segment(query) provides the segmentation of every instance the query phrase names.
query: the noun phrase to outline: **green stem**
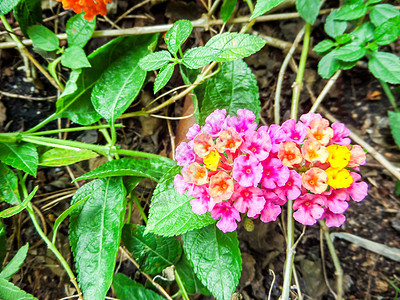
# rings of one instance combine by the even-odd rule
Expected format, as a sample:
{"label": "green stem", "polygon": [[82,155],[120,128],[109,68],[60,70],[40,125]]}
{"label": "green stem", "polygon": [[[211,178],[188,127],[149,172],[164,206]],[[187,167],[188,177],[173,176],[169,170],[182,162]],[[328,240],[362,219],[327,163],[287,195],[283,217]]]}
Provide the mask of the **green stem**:
{"label": "green stem", "polygon": [[26,133],[32,133],[37,131],[46,125],[50,122],[54,120],[58,114],[59,113],[53,113],[53,114],[49,116],[44,120],[32,128],[25,132]]}
{"label": "green stem", "polygon": [[132,198],[133,198],[136,205],[146,225],[148,220],[146,215],[134,191],[132,191],[131,196],[132,194]]}
{"label": "green stem", "polygon": [[178,285],[179,289],[182,293],[182,299],[185,300],[190,300],[190,299],[185,288],[183,283],[181,279],[179,274],[175,268],[174,272],[176,281]]}
{"label": "green stem", "polygon": [[[74,132],[81,131],[98,129],[100,130],[110,128],[110,125],[100,125],[96,126],[84,126],[80,127],[68,128],[53,130],[41,131],[37,132],[29,133],[30,136],[35,136],[48,135],[66,132]],[[124,127],[123,125],[117,124],[116,123],[116,127]]]}
{"label": "green stem", "polygon": [[63,56],[60,56],[50,63],[49,62],[48,69],[50,74],[60,87],[63,91],[65,89],[64,85],[60,82],[58,77],[57,75],[56,68],[59,62],[61,61],[62,57]]}
{"label": "green stem", "polygon": [[220,4],[221,0],[215,0],[207,15],[210,17],[215,11],[219,4]]}
{"label": "green stem", "polygon": [[245,1],[247,4],[249,8],[251,14],[253,14],[254,8],[253,2],[250,0],[245,0]]}
{"label": "green stem", "polygon": [[399,110],[397,106],[396,101],[390,89],[390,88],[387,83],[381,80],[380,81],[381,85],[383,89],[391,104],[396,112],[399,112]]}
{"label": "green stem", "polygon": [[128,215],[126,219],[125,224],[130,224],[132,213],[132,209],[133,205],[132,198],[130,198],[128,202]]}

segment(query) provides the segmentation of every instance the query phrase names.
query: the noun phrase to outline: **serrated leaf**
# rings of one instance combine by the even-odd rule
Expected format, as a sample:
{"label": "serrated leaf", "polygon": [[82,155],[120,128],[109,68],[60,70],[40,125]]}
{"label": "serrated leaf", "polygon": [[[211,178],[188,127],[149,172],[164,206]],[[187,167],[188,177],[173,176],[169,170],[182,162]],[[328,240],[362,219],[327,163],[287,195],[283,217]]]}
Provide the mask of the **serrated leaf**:
{"label": "serrated leaf", "polygon": [[320,0],[296,0],[296,8],[300,15],[306,22],[311,24],[312,25],[314,24],[318,16],[321,3],[320,4]]}
{"label": "serrated leaf", "polygon": [[84,18],[82,13],[77,14],[69,19],[66,25],[66,30],[68,45],[69,47],[73,46],[77,46],[83,48],[90,39],[95,29],[96,23],[96,19],[89,21]]}
{"label": "serrated leaf", "polygon": [[0,143],[0,161],[15,168],[19,169],[31,175],[36,177],[37,168],[38,164],[38,154],[36,148],[33,144],[27,143],[12,144],[4,143]]}
{"label": "serrated leaf", "polygon": [[59,47],[59,41],[56,35],[50,30],[44,26],[42,25],[35,25],[28,27],[27,32],[30,38],[31,38],[34,45],[39,48],[46,51],[53,51],[58,49]]}
{"label": "serrated leaf", "polygon": [[10,280],[13,275],[19,270],[25,259],[29,248],[29,243],[28,243],[23,246],[22,246],[11,260],[4,268],[0,273],[0,278],[7,280]]}
{"label": "serrated leaf", "polygon": [[17,177],[12,170],[11,170],[4,164],[0,162],[0,202],[5,201],[10,204],[14,205],[20,202],[20,195],[18,189],[18,179]]}
{"label": "serrated leaf", "polygon": [[221,18],[225,24],[228,20],[229,20],[234,10],[237,3],[237,0],[224,0],[224,1],[221,7],[221,13],[220,11],[221,17]]}
{"label": "serrated leaf", "polygon": [[371,8],[370,15],[370,19],[373,24],[377,27],[388,20],[389,19],[397,16],[400,15],[400,12],[393,5],[389,4],[380,4],[372,7]]}
{"label": "serrated leaf", "polygon": [[228,33],[218,34],[213,37],[206,43],[205,47],[216,49],[222,51],[214,61],[223,62],[231,61],[247,57],[257,52],[262,48],[263,48],[266,42],[260,38],[252,35],[241,33],[230,33],[226,32]]}
{"label": "serrated leaf", "polygon": [[0,3],[0,15],[4,15],[11,11],[21,0],[2,0]]}
{"label": "serrated leaf", "polygon": [[2,270],[2,266],[5,258],[6,257],[7,247],[6,230],[4,225],[0,220],[0,270]]}
{"label": "serrated leaf", "polygon": [[163,236],[170,236],[179,235],[196,228],[201,228],[215,222],[208,213],[202,215],[198,215],[193,212],[190,202],[193,198],[186,195],[181,195],[175,190],[174,183],[174,179],[175,175],[180,174],[181,167],[175,166],[162,178],[154,191],[150,206],[148,222],[146,227],[145,234],[151,232]]}
{"label": "serrated leaf", "polygon": [[351,2],[344,5],[337,11],[335,19],[338,20],[345,21],[354,20],[362,17],[366,14],[368,9],[363,0],[352,0]]}
{"label": "serrated leaf", "polygon": [[21,0],[18,4],[14,9],[13,13],[19,24],[21,30],[25,37],[29,38],[27,30],[30,26],[42,23],[42,13],[41,0]]}
{"label": "serrated leaf", "polygon": [[400,113],[398,112],[388,111],[388,113],[392,135],[399,148],[400,146]]}
{"label": "serrated leaf", "polygon": [[121,273],[117,273],[114,277],[113,284],[116,296],[121,300],[163,300],[165,299],[153,291],[145,288],[144,286],[134,281],[125,275]]}
{"label": "serrated leaf", "polygon": [[182,59],[183,64],[188,68],[193,69],[197,69],[202,67],[208,64],[217,58],[221,54],[221,50],[211,48],[207,47],[195,47],[197,48],[192,48],[186,51]]}
{"label": "serrated leaf", "polygon": [[341,35],[346,31],[347,27],[347,21],[342,21],[336,20],[336,18],[338,10],[333,10],[327,17],[324,25],[324,29],[327,34],[333,38],[335,38]]}
{"label": "serrated leaf", "polygon": [[82,206],[72,212],[70,218],[69,236],[72,250],[75,260],[75,264],[78,274],[77,278],[85,299],[104,299],[111,284],[121,237],[121,233],[124,222],[125,206],[126,206],[125,191],[121,177],[108,178],[98,179],[84,185],[78,190],[72,200],[71,205],[85,197],[89,196]]}
{"label": "serrated leaf", "polygon": [[166,85],[172,76],[174,71],[174,64],[170,63],[162,67],[158,75],[155,80],[154,85],[154,94],[158,92],[158,91]]}
{"label": "serrated leaf", "polygon": [[190,262],[186,257],[186,255],[182,255],[182,258],[175,265],[176,270],[181,278],[183,279],[183,283],[186,290],[189,295],[200,293],[204,295],[208,295],[211,293],[204,286],[195,274]]}
{"label": "serrated leaf", "polygon": [[56,104],[56,109],[57,117],[63,117],[71,119],[74,122],[83,125],[88,125],[98,121],[101,117],[94,108],[91,101],[91,94],[94,86],[99,80],[102,73],[114,62],[120,57],[129,52],[136,51],[132,45],[142,45],[137,48],[147,47],[154,50],[158,37],[158,33],[153,35],[127,36],[117,38],[97,49],[87,57],[92,67],[83,69],[73,70],[67,83],[64,91]]}
{"label": "serrated leaf", "polygon": [[61,62],[63,66],[73,69],[85,68],[89,68],[92,66],[89,62],[83,49],[78,46],[71,46],[66,49],[62,56]]}
{"label": "serrated leaf", "polygon": [[10,282],[4,279],[0,278],[0,299],[15,300],[37,300],[37,298],[32,295],[27,293],[16,286]]}
{"label": "serrated leaf", "polygon": [[183,246],[186,254],[193,265],[195,272],[203,284],[204,284],[217,300],[229,300],[234,292],[239,280],[241,273],[241,256],[236,232],[224,233],[217,228],[215,224],[203,228],[194,230],[186,233],[182,236]]}
{"label": "serrated leaf", "polygon": [[38,188],[38,186],[36,186],[31,193],[27,196],[22,203],[16,205],[4,210],[0,212],[0,218],[8,218],[12,216],[17,214],[26,208],[36,193]]}
{"label": "serrated leaf", "polygon": [[132,256],[136,259],[142,271],[148,274],[158,274],[167,267],[175,264],[180,258],[182,254],[182,249],[178,240],[172,237],[160,237],[150,232],[145,235],[144,236],[145,226],[140,225],[126,224],[123,229],[122,234],[122,240],[127,249],[131,252]]}
{"label": "serrated leaf", "polygon": [[238,109],[250,109],[256,116],[257,121],[261,110],[258,91],[257,82],[254,75],[248,65],[243,60],[238,60],[233,62],[223,64],[221,71],[207,82],[205,95],[200,112],[200,124],[202,124],[207,116],[216,109],[226,109],[228,115],[236,115]]}
{"label": "serrated leaf", "polygon": [[397,39],[397,38],[400,34],[400,15],[397,16],[390,19],[378,26],[375,30],[374,37],[374,41],[379,45],[385,45],[389,44]]}
{"label": "serrated leaf", "polygon": [[322,53],[327,51],[331,49],[331,48],[335,46],[335,43],[333,41],[326,39],[328,40],[324,40],[317,44],[312,50],[318,53]]}
{"label": "serrated leaf", "polygon": [[98,155],[97,153],[90,150],[73,150],[67,149],[55,148],[47,151],[40,155],[39,165],[51,167],[56,167],[69,165],[81,161],[86,160],[97,157]]}
{"label": "serrated leaf", "polygon": [[400,84],[400,58],[394,54],[385,52],[374,52],[369,59],[368,66],[371,73],[377,78],[389,83],[394,84]]}
{"label": "serrated leaf", "polygon": [[344,46],[339,48],[334,51],[334,58],[340,60],[347,62],[351,62],[356,61],[362,58],[366,53],[366,49],[361,47],[360,45],[348,44]]}
{"label": "serrated leaf", "polygon": [[151,71],[159,69],[166,65],[172,59],[171,55],[168,51],[164,50],[160,51],[158,51],[147,55],[141,59],[140,58],[139,65],[142,70],[148,71]]}
{"label": "serrated leaf", "polygon": [[110,161],[87,173],[74,180],[74,181],[85,180],[96,178],[100,178],[120,176],[133,176],[144,177],[149,178],[153,180],[158,181],[163,177],[168,170],[175,166],[175,162],[167,158],[154,159],[128,158],[122,158],[122,159]]}
{"label": "serrated leaf", "polygon": [[285,1],[286,0],[257,0],[254,10],[251,16],[250,20],[252,20],[257,17],[262,15],[269,11],[273,8],[279,5]]}
{"label": "serrated leaf", "polygon": [[190,21],[188,20],[180,20],[176,22],[175,22],[172,28],[166,33],[165,37],[165,41],[167,45],[169,51],[175,56],[177,52],[180,48],[182,45],[190,35],[193,29],[193,27]]}
{"label": "serrated leaf", "polygon": [[327,79],[331,77],[335,72],[339,70],[340,66],[340,62],[339,60],[335,58],[335,51],[332,51],[323,57],[320,61],[318,65],[318,73],[322,78]]}

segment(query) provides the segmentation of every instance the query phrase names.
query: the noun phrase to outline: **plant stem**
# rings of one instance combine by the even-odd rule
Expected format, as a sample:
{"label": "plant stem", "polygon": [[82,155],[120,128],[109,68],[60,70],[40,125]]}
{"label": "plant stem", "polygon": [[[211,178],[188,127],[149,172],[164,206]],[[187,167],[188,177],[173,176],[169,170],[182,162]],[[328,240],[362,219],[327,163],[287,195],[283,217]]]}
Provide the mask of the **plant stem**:
{"label": "plant stem", "polygon": [[[66,132],[73,132],[89,130],[98,129],[100,130],[110,128],[110,125],[95,125],[93,126],[84,126],[80,127],[68,128],[52,130],[44,131],[29,133],[30,136],[37,136],[48,135]],[[116,127],[124,127],[124,126],[120,124],[116,124]]]}
{"label": "plant stem", "polygon": [[185,300],[190,300],[190,299],[185,288],[183,283],[181,279],[179,274],[175,268],[174,272],[176,281],[178,285],[179,289],[182,293],[182,299]]}
{"label": "plant stem", "polygon": [[46,125],[50,122],[53,121],[58,114],[59,113],[53,113],[44,120],[32,128],[26,131],[25,133],[32,133],[37,131]]}
{"label": "plant stem", "polygon": [[399,110],[397,106],[396,101],[390,89],[390,88],[387,83],[381,80],[380,81],[381,85],[385,93],[388,98],[388,99],[396,112],[399,112]]}
{"label": "plant stem", "polygon": [[144,222],[145,222],[146,225],[148,221],[148,220],[146,215],[134,191],[132,191],[131,195],[134,200],[135,203],[142,217]]}
{"label": "plant stem", "polygon": [[222,0],[215,0],[207,15],[207,16],[211,16],[215,11],[221,1]]}

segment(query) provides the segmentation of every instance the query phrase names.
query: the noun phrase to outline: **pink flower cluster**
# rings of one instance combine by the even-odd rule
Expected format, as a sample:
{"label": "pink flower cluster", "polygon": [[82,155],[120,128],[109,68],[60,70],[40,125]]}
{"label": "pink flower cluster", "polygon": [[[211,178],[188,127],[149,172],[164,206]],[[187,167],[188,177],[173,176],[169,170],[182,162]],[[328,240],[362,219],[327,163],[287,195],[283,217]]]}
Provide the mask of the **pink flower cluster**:
{"label": "pink flower cluster", "polygon": [[317,220],[326,219],[327,226],[340,226],[346,220],[342,213],[347,209],[350,198],[358,202],[364,199],[367,194],[368,187],[365,182],[359,181],[361,177],[357,172],[358,166],[365,163],[365,154],[360,146],[350,146],[349,131],[342,123],[334,123],[330,126],[329,121],[316,114],[310,113],[302,116],[298,122],[292,119],[285,122],[280,126],[274,124],[257,128],[254,115],[250,110],[242,109],[237,111],[237,116],[226,116],[226,109],[215,111],[206,118],[204,127],[194,124],[187,133],[188,143],[184,142],[176,148],[176,158],[178,165],[182,166],[182,175],[176,175],[174,183],[178,193],[192,196],[191,204],[193,212],[199,214],[210,212],[212,218],[216,219],[218,228],[225,232],[233,232],[237,227],[237,221],[241,220],[240,213],[245,214],[250,218],[259,218],[264,222],[275,221],[281,212],[281,208],[288,200],[293,201],[294,217],[297,221],[305,225],[314,225]]}

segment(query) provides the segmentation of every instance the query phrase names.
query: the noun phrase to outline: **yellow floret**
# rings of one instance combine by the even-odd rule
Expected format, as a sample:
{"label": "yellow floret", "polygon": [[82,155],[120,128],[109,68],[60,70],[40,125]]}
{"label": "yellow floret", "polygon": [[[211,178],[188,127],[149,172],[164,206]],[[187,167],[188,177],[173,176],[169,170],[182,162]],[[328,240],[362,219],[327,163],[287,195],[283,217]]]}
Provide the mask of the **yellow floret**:
{"label": "yellow floret", "polygon": [[353,180],[353,179],[348,170],[344,169],[334,168],[331,167],[326,170],[327,178],[327,184],[335,189],[346,188],[347,188],[352,184]]}
{"label": "yellow floret", "polygon": [[331,145],[327,147],[327,149],[329,153],[328,161],[330,164],[332,168],[336,168],[341,169],[347,166],[350,160],[351,154],[348,148],[344,146],[338,145]]}
{"label": "yellow floret", "polygon": [[219,165],[220,161],[220,157],[221,157],[217,150],[214,150],[204,157],[203,161],[205,165],[208,169],[212,171],[216,171],[216,170]]}

